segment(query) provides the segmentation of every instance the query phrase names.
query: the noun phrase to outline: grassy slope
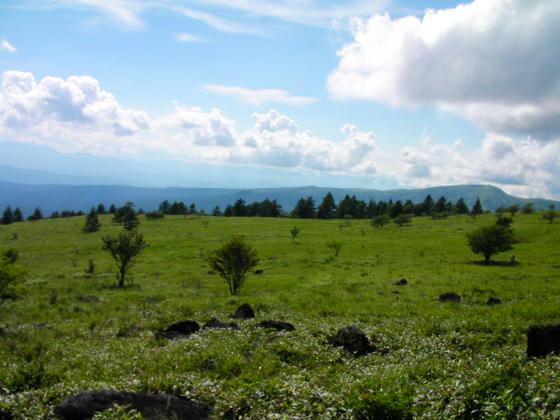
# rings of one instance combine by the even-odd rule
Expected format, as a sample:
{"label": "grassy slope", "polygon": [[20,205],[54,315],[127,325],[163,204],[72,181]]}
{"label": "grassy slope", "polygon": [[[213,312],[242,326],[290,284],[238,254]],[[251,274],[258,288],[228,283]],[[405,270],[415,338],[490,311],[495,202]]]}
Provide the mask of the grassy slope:
{"label": "grassy slope", "polygon": [[[481,266],[466,244],[465,232],[494,221],[493,214],[473,218],[457,215],[442,221],[416,217],[410,226],[373,228],[365,221],[169,217],[161,221],[143,221],[140,227],[149,245],[133,268],[134,288],[113,289],[115,267],[108,254],[100,250],[102,235],[120,231],[105,215],[100,233],[81,234],[84,218],[19,223],[0,228],[0,248],[14,247],[20,251],[19,263],[28,269],[27,282],[18,289],[23,299],[3,303],[2,318],[6,333],[0,338],[0,414],[10,412],[17,417],[35,418],[48,413],[60,399],[80,390],[104,387],[164,391],[193,396],[215,404],[218,416],[226,413],[258,419],[275,413],[295,417],[402,417],[406,415],[448,418],[473,413],[484,416],[526,417],[532,412],[550,419],[560,414],[560,361],[555,355],[539,361],[524,358],[527,325],[558,322],[559,280],[558,224],[546,225],[538,215],[517,215],[513,224],[520,242],[510,252],[494,256],[495,261],[508,262],[513,254],[520,264]],[[262,275],[251,275],[238,298],[228,297],[225,282],[208,272],[204,256],[233,234],[243,234],[260,252]],[[255,321],[242,322],[243,331],[206,331],[183,340],[163,342],[154,339],[154,331],[180,319],[195,319],[202,323],[215,315],[223,321],[243,301],[257,308],[257,319],[278,319],[292,322],[297,327],[293,333],[275,333],[254,328]],[[326,337],[347,324],[358,324],[382,351],[358,359],[325,344]],[[437,303],[438,294],[454,290],[464,297],[460,304]],[[339,257],[332,260],[325,243],[334,239],[343,243]],[[88,304],[77,299],[80,294],[96,294],[103,301]],[[89,278],[83,274],[90,258],[96,263],[96,273]],[[484,305],[489,296],[501,297],[503,304],[490,307]],[[295,224],[302,230],[296,242],[292,243],[289,232]],[[391,284],[404,276],[410,283],[402,288]]]}

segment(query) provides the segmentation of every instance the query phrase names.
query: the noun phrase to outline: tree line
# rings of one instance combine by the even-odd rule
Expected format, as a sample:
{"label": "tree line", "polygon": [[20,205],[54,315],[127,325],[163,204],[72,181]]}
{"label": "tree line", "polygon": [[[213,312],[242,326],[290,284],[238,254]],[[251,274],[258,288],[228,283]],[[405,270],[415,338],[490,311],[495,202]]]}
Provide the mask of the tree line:
{"label": "tree line", "polygon": [[[484,212],[481,204],[478,198],[470,210],[462,197],[454,203],[442,196],[435,201],[429,193],[421,203],[414,203],[410,198],[404,202],[400,200],[378,201],[371,199],[367,202],[359,199],[354,195],[347,195],[337,204],[331,192],[327,192],[318,207],[313,196],[299,199],[291,211],[285,212],[277,200],[266,199],[248,204],[244,199],[240,198],[233,204],[227,205],[223,211],[216,205],[212,212],[212,216],[239,217],[289,217],[305,219],[371,219],[381,216],[385,216],[395,219],[402,215],[444,217],[450,214],[469,214],[475,216]],[[165,200],[159,204],[158,210],[146,213],[141,208],[135,213],[140,214],[145,213],[148,219],[158,219],[168,215],[205,215],[204,209],[198,210],[194,202],[187,206],[183,201],[173,201]],[[0,220],[0,224],[8,224],[23,221],[24,217],[19,207],[13,211],[9,205],[5,210]],[[518,211],[527,214],[535,212],[532,203],[528,203],[522,208],[517,204],[507,207],[496,208],[496,213],[509,212],[513,215]],[[130,206],[125,206],[118,208],[112,203],[107,211],[103,203],[91,209],[98,215],[108,214],[116,214],[123,209],[130,211]],[[65,218],[85,215],[83,211],[64,210],[53,212],[49,218]],[[39,220],[45,217],[38,206],[26,220]]]}

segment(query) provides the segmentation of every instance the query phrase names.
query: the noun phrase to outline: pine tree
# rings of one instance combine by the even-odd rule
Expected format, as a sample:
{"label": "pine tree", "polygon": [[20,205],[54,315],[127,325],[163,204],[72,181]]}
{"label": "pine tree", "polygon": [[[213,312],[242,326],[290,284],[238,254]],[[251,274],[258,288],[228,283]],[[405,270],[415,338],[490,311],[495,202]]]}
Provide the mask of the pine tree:
{"label": "pine tree", "polygon": [[317,215],[319,219],[330,219],[335,216],[336,206],[337,208],[333,195],[329,191],[324,197],[322,202],[318,208]]}
{"label": "pine tree", "polygon": [[96,213],[100,215],[102,215],[106,213],[106,211],[104,205],[101,203],[100,203],[97,208]]}
{"label": "pine tree", "polygon": [[98,219],[98,216],[96,210],[92,207],[89,214],[87,215],[85,224],[83,228],[83,232],[87,233],[91,233],[95,232],[99,230],[101,226],[101,224]]}
{"label": "pine tree", "polygon": [[479,199],[478,197],[475,203],[472,208],[471,213],[472,216],[475,216],[483,213],[483,210]]}
{"label": "pine tree", "polygon": [[41,220],[43,217],[42,213],[39,207],[36,207],[33,214],[28,217],[28,220],[32,221]]}
{"label": "pine tree", "polygon": [[15,207],[17,208],[14,211],[14,221],[17,222],[21,222],[24,220],[23,215],[20,208],[19,207]]}
{"label": "pine tree", "polygon": [[0,220],[1,224],[6,225],[16,222],[15,221],[14,213],[9,205],[4,211],[2,219]]}

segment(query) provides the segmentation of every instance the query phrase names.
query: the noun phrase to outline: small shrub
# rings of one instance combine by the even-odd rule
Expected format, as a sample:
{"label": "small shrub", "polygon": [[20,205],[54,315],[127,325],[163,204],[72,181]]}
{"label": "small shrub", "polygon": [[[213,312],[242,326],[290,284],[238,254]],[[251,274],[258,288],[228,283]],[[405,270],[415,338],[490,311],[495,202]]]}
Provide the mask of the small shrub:
{"label": "small shrub", "polygon": [[385,215],[380,215],[382,216],[378,216],[371,221],[371,225],[374,227],[376,227],[380,228],[384,226],[390,222],[390,220],[389,216]]}
{"label": "small shrub", "polygon": [[328,249],[332,251],[333,255],[333,259],[334,258],[338,257],[340,251],[343,245],[342,242],[338,241],[331,241],[326,244],[326,245]]}
{"label": "small shrub", "polygon": [[394,219],[394,223],[398,225],[398,226],[402,226],[406,224],[410,224],[411,222],[411,217],[407,215],[401,214]]}
{"label": "small shrub", "polygon": [[154,211],[145,213],[146,220],[156,220],[163,219],[165,215],[164,214],[163,212],[159,211]]}
{"label": "small shrub", "polygon": [[117,237],[106,236],[102,238],[103,242],[103,250],[106,250],[110,252],[118,267],[119,271],[117,278],[118,278],[118,287],[124,287],[125,277],[134,259],[147,245],[142,235],[135,232],[130,233],[122,233]]}
{"label": "small shrub", "polygon": [[216,271],[227,283],[230,295],[237,295],[241,287],[245,281],[250,270],[256,266],[259,260],[257,257],[257,252],[239,236],[233,236],[219,248],[212,252],[208,258],[208,261],[212,269]]}
{"label": "small shrub", "polygon": [[296,226],[294,226],[290,231],[292,242],[296,242],[295,241],[300,232],[300,229]]}

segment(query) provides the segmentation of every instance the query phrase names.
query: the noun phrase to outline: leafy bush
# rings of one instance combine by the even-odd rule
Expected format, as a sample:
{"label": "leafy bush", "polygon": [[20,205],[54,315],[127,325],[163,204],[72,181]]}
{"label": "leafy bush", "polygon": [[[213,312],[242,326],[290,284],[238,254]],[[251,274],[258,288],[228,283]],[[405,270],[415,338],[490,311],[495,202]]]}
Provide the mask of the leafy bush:
{"label": "leafy bush", "polygon": [[390,222],[390,218],[386,215],[380,215],[382,216],[378,216],[371,221],[371,224],[372,226],[381,228],[382,227]]}
{"label": "leafy bush", "polygon": [[333,258],[335,258],[338,256],[343,244],[339,241],[331,241],[326,244],[327,248],[333,252]]}
{"label": "leafy bush", "polygon": [[103,242],[103,250],[106,250],[110,252],[118,267],[119,272],[118,277],[118,287],[124,287],[124,283],[126,275],[134,259],[147,245],[144,240],[143,235],[136,232],[132,232],[130,233],[122,233],[117,237],[106,236],[102,238]]}
{"label": "leafy bush", "polygon": [[394,223],[398,225],[398,226],[402,226],[406,224],[410,224],[411,222],[411,217],[407,215],[401,214],[394,219]]}
{"label": "leafy bush", "polygon": [[208,259],[210,266],[227,282],[230,295],[237,295],[239,290],[245,281],[250,270],[258,264],[257,252],[239,236],[233,236],[219,248],[212,252]]}
{"label": "leafy bush", "polygon": [[513,237],[513,231],[505,226],[497,225],[483,226],[467,234],[469,245],[473,253],[478,254],[483,254],[485,258],[485,264],[489,264],[490,257],[494,254],[512,249]]}
{"label": "leafy bush", "polygon": [[299,234],[300,232],[300,229],[296,226],[294,226],[290,231],[292,241],[293,243]]}

